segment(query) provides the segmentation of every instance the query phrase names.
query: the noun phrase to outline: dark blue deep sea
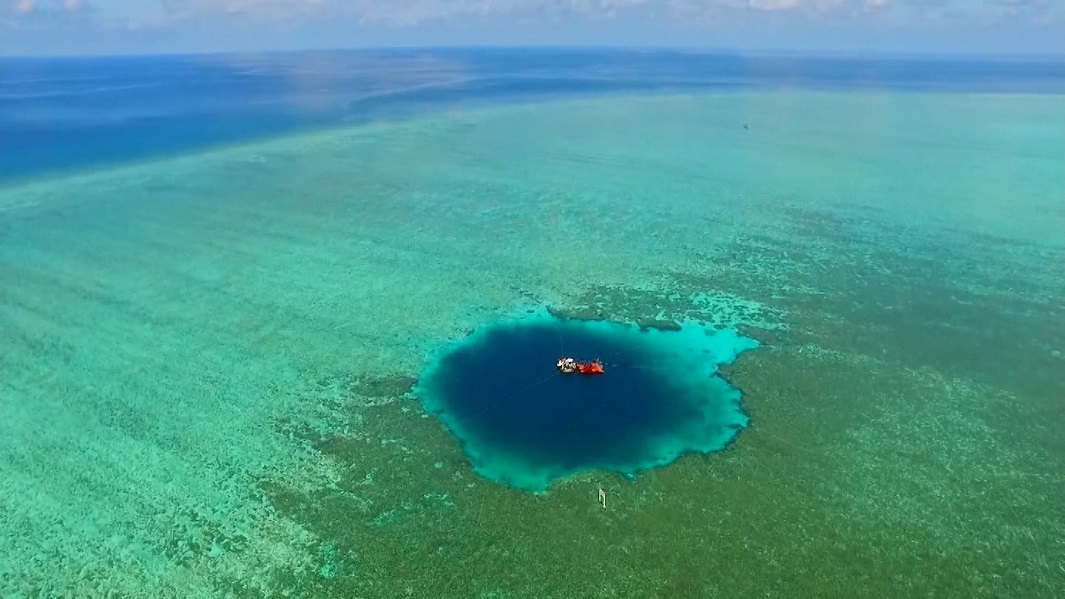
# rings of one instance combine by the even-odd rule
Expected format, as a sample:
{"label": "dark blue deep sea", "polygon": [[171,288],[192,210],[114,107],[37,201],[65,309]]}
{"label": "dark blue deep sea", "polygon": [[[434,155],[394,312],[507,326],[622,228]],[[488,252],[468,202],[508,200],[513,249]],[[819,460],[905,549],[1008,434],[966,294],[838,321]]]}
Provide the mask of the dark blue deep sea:
{"label": "dark blue deep sea", "polygon": [[770,57],[659,51],[487,49],[319,51],[299,53],[81,58],[1,58],[0,67],[0,180],[6,181],[184,152],[308,129],[391,118],[468,103],[519,101],[550,96],[636,91],[653,92],[766,88],[852,89],[877,88],[956,91],[1065,92],[1062,62]]}

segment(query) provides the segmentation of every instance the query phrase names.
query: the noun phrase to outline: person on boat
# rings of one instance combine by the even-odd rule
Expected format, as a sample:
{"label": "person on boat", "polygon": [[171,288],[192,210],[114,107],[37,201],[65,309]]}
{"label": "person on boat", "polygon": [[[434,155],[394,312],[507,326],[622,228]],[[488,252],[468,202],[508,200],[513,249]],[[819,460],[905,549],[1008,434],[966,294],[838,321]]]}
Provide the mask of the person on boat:
{"label": "person on boat", "polygon": [[563,373],[572,373],[578,371],[578,365],[576,361],[572,358],[559,358],[557,362],[557,366],[559,370]]}

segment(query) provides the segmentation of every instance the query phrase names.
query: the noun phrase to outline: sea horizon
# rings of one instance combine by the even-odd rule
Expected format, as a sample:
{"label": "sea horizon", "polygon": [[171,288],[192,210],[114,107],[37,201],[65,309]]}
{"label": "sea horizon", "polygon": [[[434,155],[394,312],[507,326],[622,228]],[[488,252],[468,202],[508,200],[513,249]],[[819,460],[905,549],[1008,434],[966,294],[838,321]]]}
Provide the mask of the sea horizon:
{"label": "sea horizon", "polygon": [[11,58],[62,58],[85,59],[103,58],[207,56],[239,54],[261,55],[329,52],[486,51],[554,52],[599,51],[636,53],[640,52],[743,56],[781,56],[811,58],[894,59],[998,61],[1024,61],[1065,63],[1065,52],[986,52],[931,50],[918,51],[888,50],[833,50],[786,47],[746,48],[735,46],[640,44],[552,44],[395,44],[359,45],[311,46],[259,49],[246,48],[126,52],[74,53],[0,53],[0,59]]}

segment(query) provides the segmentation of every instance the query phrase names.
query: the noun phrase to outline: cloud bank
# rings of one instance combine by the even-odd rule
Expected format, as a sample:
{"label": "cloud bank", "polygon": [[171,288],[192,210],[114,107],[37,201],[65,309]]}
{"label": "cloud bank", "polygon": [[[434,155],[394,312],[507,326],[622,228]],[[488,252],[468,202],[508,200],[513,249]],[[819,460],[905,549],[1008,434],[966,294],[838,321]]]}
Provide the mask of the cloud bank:
{"label": "cloud bank", "polygon": [[642,15],[668,18],[703,13],[714,17],[729,13],[788,13],[809,16],[833,16],[880,12],[908,13],[914,15],[941,13],[960,18],[1065,16],[1065,0],[672,0],[160,0],[143,2],[132,0],[95,0],[90,4],[84,0],[10,0],[5,20],[25,19],[62,13],[80,13],[98,21],[136,20],[151,17],[159,21],[181,21],[191,19],[231,19],[292,20],[326,18],[351,19],[358,23],[409,26],[436,21],[484,17],[536,16],[540,17],[593,16],[613,18],[638,9]]}
{"label": "cloud bank", "polygon": [[971,31],[975,28],[1012,28],[1019,43],[1029,42],[1025,32],[1057,27],[1065,26],[1065,0],[7,0],[0,17],[0,32],[31,31],[59,37],[63,32],[82,37],[152,31],[164,36],[154,41],[162,44],[168,37],[216,41],[240,33],[249,45],[256,31],[264,49],[283,39],[295,44],[336,43],[387,40],[390,32],[425,31],[425,37],[396,33],[394,38],[405,44],[449,40],[453,43],[544,42],[580,43],[584,32],[589,43],[607,41],[667,45],[682,38],[692,42],[756,38],[771,46],[775,36],[794,37],[799,32],[813,40],[823,36],[830,46],[833,34],[853,46],[888,33],[904,41],[906,29],[929,32],[939,26],[934,39],[949,40],[951,35],[970,38],[969,46],[980,46]]}

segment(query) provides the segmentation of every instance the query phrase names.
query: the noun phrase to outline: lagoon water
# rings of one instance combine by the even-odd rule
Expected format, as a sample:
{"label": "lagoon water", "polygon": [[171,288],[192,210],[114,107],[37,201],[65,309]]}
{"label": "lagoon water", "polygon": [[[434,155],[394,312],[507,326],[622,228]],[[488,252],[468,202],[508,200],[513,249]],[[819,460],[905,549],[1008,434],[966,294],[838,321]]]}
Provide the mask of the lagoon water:
{"label": "lagoon water", "polygon": [[[73,60],[3,59],[0,72],[0,596],[253,597],[789,597],[1060,597],[1065,591],[1065,432],[1065,276],[1065,120],[1060,63],[751,58],[653,52],[427,51]],[[739,393],[745,425],[721,451],[694,452],[634,477],[592,463],[560,473],[538,494],[485,473],[468,444],[431,409],[426,373],[470,334],[543,308],[564,319],[638,325],[668,332],[679,324],[739,332],[760,345],[720,366],[721,380]]]}

